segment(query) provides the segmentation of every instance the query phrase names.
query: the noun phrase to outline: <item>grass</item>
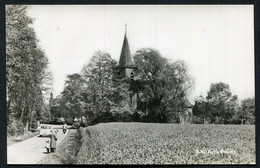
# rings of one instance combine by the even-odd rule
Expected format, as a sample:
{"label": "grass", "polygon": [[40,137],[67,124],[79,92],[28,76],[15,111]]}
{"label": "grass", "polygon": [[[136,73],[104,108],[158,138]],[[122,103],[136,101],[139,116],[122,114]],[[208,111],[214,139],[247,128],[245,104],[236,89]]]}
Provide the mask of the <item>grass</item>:
{"label": "grass", "polygon": [[84,135],[82,139],[82,145],[76,159],[78,164],[255,164],[256,155],[255,144],[255,126],[245,125],[189,125],[167,124],[139,123],[106,123],[88,127],[87,129],[81,130]]}
{"label": "grass", "polygon": [[75,157],[77,154],[81,145],[80,137],[81,138],[79,131],[78,131],[74,129],[68,129],[68,134],[64,139],[58,146],[55,153],[50,153],[47,155],[39,162],[36,164],[75,164],[76,160],[75,161]]}
{"label": "grass", "polygon": [[7,146],[13,145],[14,144],[25,140],[35,136],[39,134],[39,131],[35,132],[28,131],[28,132],[23,135],[17,136],[7,136]]}

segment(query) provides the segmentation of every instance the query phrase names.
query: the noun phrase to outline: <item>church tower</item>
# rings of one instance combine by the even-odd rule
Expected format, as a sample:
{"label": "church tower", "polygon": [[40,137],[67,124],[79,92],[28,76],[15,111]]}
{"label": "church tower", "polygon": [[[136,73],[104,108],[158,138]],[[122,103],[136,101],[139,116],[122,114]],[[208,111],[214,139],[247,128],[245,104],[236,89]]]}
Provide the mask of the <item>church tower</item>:
{"label": "church tower", "polygon": [[135,74],[134,70],[138,68],[133,65],[133,64],[129,47],[129,45],[127,37],[127,27],[125,27],[125,34],[123,43],[120,56],[119,62],[117,66],[113,68],[114,74],[114,78],[116,81],[121,79],[129,85],[129,95],[130,101],[129,99],[129,104],[132,110],[135,111],[137,107],[137,92],[133,90],[131,86],[133,86]]}
{"label": "church tower", "polygon": [[133,66],[131,55],[129,47],[129,45],[127,37],[127,27],[125,27],[125,34],[123,43],[122,47],[119,61],[118,65],[114,68],[114,77],[118,79],[128,78],[133,79],[134,79],[134,69],[136,69],[137,68]]}

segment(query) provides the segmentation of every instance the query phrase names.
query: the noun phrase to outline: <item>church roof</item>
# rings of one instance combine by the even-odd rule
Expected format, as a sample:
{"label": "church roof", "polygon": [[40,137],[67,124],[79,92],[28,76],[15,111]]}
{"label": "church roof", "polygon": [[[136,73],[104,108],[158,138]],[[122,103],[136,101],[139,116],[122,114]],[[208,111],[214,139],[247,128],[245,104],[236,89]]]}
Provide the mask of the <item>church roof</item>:
{"label": "church roof", "polygon": [[131,58],[131,54],[130,52],[128,40],[126,34],[125,35],[122,48],[119,62],[119,66],[123,67],[128,66],[132,66],[133,64]]}
{"label": "church roof", "polygon": [[191,104],[188,98],[186,98],[185,101],[185,106],[189,108],[192,108],[193,105]]}

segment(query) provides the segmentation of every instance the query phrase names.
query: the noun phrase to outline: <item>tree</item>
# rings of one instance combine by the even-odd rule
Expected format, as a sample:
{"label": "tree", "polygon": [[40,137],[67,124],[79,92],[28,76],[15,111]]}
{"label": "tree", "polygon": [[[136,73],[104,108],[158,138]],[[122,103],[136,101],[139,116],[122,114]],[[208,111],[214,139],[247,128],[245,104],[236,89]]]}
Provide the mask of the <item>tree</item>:
{"label": "tree", "polygon": [[210,114],[208,108],[208,103],[206,99],[201,95],[197,98],[196,98],[194,107],[193,107],[192,111],[194,116],[197,117],[196,121],[193,121],[194,123],[203,124],[210,119]]}
{"label": "tree", "polygon": [[[64,115],[68,117],[77,118],[82,117],[83,113],[83,109],[85,105],[83,101],[82,94],[83,94],[84,86],[84,81],[81,76],[80,74],[76,73],[72,74],[67,76],[67,80],[65,82],[65,86],[61,96],[61,101],[62,102],[58,103],[60,101],[56,99],[58,102],[55,103],[58,104],[62,104],[60,105],[64,108],[65,114],[64,112],[61,114],[60,115],[56,113],[56,117],[57,115],[61,116],[65,116]],[[56,110],[56,111],[60,111],[61,112],[60,110]]]}
{"label": "tree", "polygon": [[127,122],[132,121],[133,112],[130,106],[131,101],[130,97],[132,93],[129,89],[129,83],[123,79],[121,80],[113,81],[112,85],[108,93],[109,107],[110,109],[111,121],[116,121]]}
{"label": "tree", "polygon": [[43,121],[50,121],[51,119],[51,115],[49,107],[49,105],[45,103],[42,105],[42,107],[40,115],[40,120]]}
{"label": "tree", "polygon": [[97,51],[92,57],[87,65],[84,65],[82,69],[82,74],[83,78],[86,82],[87,87],[84,93],[84,101],[87,102],[85,109],[86,110],[86,114],[90,120],[93,120],[101,116],[108,115],[110,111],[110,106],[111,100],[108,98],[110,98],[111,90],[113,83],[112,79],[113,77],[113,68],[116,64],[116,61],[112,59],[110,55],[108,53],[100,51]]}
{"label": "tree", "polygon": [[206,98],[208,102],[211,119],[211,123],[218,123],[223,124],[232,123],[233,119],[233,117],[235,114],[238,107],[238,99],[236,95],[232,95],[231,91],[230,90],[229,85],[221,82],[217,83],[215,83],[211,84],[210,89],[208,93]]}
{"label": "tree", "polygon": [[160,122],[165,121],[166,117],[165,113],[163,112],[162,101],[165,92],[164,92],[162,84],[162,73],[167,64],[167,60],[163,58],[157,50],[146,48],[139,50],[135,53],[134,57],[134,63],[137,68],[137,74],[138,78],[142,81],[147,81],[147,83],[144,87],[143,94],[140,99],[143,99],[143,103],[147,103],[148,113],[147,120],[150,121]]}
{"label": "tree", "polygon": [[43,103],[43,92],[45,92],[49,89],[45,82],[50,78],[50,74],[48,71],[48,60],[41,48],[37,45],[38,41],[35,34],[34,30],[29,26],[32,24],[33,20],[27,16],[27,6],[21,5],[7,5],[6,8],[6,70],[7,92],[7,112],[8,124],[15,122],[19,122],[24,126],[26,131],[32,126],[32,122],[34,117],[41,107]]}
{"label": "tree", "polygon": [[188,74],[187,67],[184,61],[178,61],[171,63],[166,59],[162,57],[158,51],[154,49],[144,48],[137,51],[134,56],[134,63],[137,68],[137,76],[141,81],[145,81],[144,89],[142,91],[142,96],[140,96],[144,104],[147,104],[148,113],[146,119],[151,122],[167,122],[168,115],[176,114],[180,108],[184,108],[184,101],[188,93],[193,86],[194,85],[194,81],[190,75]]}
{"label": "tree", "polygon": [[255,98],[246,98],[241,101],[241,104],[238,111],[237,116],[238,123],[245,124],[255,124]]}
{"label": "tree", "polygon": [[50,114],[51,114],[55,113],[53,112],[54,108],[54,102],[53,95],[51,92],[49,100],[49,106]]}
{"label": "tree", "polygon": [[[191,75],[188,72],[188,68],[187,64],[183,61],[182,60],[178,60],[176,61],[168,64],[162,74],[163,78],[163,84],[165,98],[163,99],[165,104],[165,108],[169,116],[169,114],[175,118],[179,117],[178,115],[182,115],[182,113],[186,112],[188,98],[187,98],[190,92],[194,87],[195,82]],[[176,112],[179,112],[177,116]]]}

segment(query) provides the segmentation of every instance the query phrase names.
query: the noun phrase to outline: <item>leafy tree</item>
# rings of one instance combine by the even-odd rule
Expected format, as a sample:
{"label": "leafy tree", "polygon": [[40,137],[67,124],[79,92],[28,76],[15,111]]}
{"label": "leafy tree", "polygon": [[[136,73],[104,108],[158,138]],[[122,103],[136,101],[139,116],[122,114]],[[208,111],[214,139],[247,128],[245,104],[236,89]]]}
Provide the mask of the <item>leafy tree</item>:
{"label": "leafy tree", "polygon": [[205,122],[210,120],[210,115],[208,107],[209,107],[208,104],[207,100],[201,95],[197,98],[196,97],[195,104],[192,110],[193,114],[195,117],[195,118],[197,117],[196,121],[192,121],[199,124],[201,124],[205,123]]}
{"label": "leafy tree", "polygon": [[54,104],[53,94],[51,92],[49,100],[49,106],[51,112]]}
{"label": "leafy tree", "polygon": [[233,121],[233,117],[235,114],[238,107],[238,99],[236,95],[232,95],[231,91],[230,90],[229,85],[221,82],[217,83],[211,84],[210,89],[206,98],[208,102],[211,119],[211,123],[218,123],[223,124],[232,123]]}
{"label": "leafy tree", "polygon": [[[178,60],[172,63],[168,63],[162,74],[163,78],[163,83],[164,97],[163,101],[165,105],[164,105],[168,115],[172,116],[176,119],[178,115],[182,115],[179,113],[182,113],[186,111],[188,98],[187,100],[187,98],[190,92],[194,87],[195,82],[191,75],[188,72],[188,67],[186,63],[182,60]],[[179,112],[177,116],[177,114],[176,112]]]}
{"label": "leafy tree", "polygon": [[141,99],[148,105],[147,107],[149,112],[147,118],[148,121],[152,121],[159,122],[166,119],[166,117],[162,104],[162,100],[164,96],[166,89],[162,91],[163,87],[162,86],[163,82],[161,79],[163,78],[162,73],[167,64],[167,60],[162,57],[158,51],[151,49],[146,48],[137,51],[134,56],[134,63],[137,68],[137,74],[138,78],[142,81],[147,81],[147,84],[145,84],[143,92]]}
{"label": "leafy tree", "polygon": [[42,107],[40,115],[40,120],[43,121],[50,121],[51,119],[51,115],[49,107],[49,105],[45,103],[42,105]]}
{"label": "leafy tree", "polygon": [[[60,94],[59,96],[58,96],[55,98],[51,97],[53,96],[50,97],[49,106],[51,116],[51,120],[56,120],[58,118],[63,117],[61,116],[65,117],[69,114],[66,114],[69,112],[65,111],[68,109],[66,108],[65,104],[62,104],[62,99]],[[64,97],[62,98],[66,99]],[[63,100],[65,101],[67,100]]]}
{"label": "leafy tree", "polygon": [[197,118],[196,123],[203,123],[203,119],[208,120],[212,123],[219,124],[255,124],[255,111],[254,98],[249,98],[242,100],[240,106],[238,103],[238,99],[236,95],[232,95],[228,84],[220,82],[221,83],[217,83],[211,84],[210,91],[209,91],[206,99],[202,96],[198,97],[196,100],[195,106],[193,108],[193,113]]}
{"label": "leafy tree", "polygon": [[145,81],[144,89],[142,90],[142,94],[140,97],[142,101],[146,105],[148,112],[146,119],[151,122],[167,122],[167,118],[174,113],[176,116],[176,112],[182,108],[184,108],[185,99],[188,93],[193,86],[194,82],[192,78],[188,73],[186,64],[182,61],[178,61],[171,63],[166,59],[162,57],[158,51],[154,49],[146,48],[138,50],[134,56],[134,63],[137,68],[137,76],[141,81]]}
{"label": "leafy tree", "polygon": [[41,48],[37,45],[38,41],[35,34],[34,30],[30,26],[33,20],[27,16],[26,10],[28,6],[20,5],[7,5],[6,8],[6,70],[7,92],[7,111],[8,125],[14,122],[18,122],[23,123],[21,125],[25,126],[25,130],[28,130],[32,124],[33,119],[41,107],[43,103],[43,93],[48,91],[48,86],[47,82],[51,78],[51,74],[48,70],[48,60]]}
{"label": "leafy tree", "polygon": [[[67,80],[65,82],[65,86],[61,96],[61,102],[62,106],[67,113],[67,115],[65,114],[67,117],[77,118],[82,116],[83,114],[83,109],[85,105],[82,98],[82,94],[84,89],[84,81],[81,76],[80,74],[76,73],[72,74],[67,76]],[[62,114],[60,114],[62,116],[64,113]],[[59,115],[59,114],[55,114],[58,115]]]}
{"label": "leafy tree", "polygon": [[112,79],[113,77],[113,68],[116,64],[116,61],[112,59],[110,55],[108,53],[100,51],[97,51],[92,57],[87,65],[84,65],[82,69],[82,75],[83,77],[86,82],[87,87],[84,93],[84,101],[87,102],[85,109],[86,110],[86,114],[90,120],[95,120],[93,119],[98,118],[101,116],[108,116],[105,118],[109,118],[111,100],[109,99],[111,94],[111,90],[113,83]]}
{"label": "leafy tree", "polygon": [[110,112],[112,119],[112,121],[120,121],[127,122],[132,121],[133,110],[131,109],[130,104],[131,103],[130,95],[133,94],[129,89],[129,83],[122,79],[123,80],[113,81],[113,82],[109,92],[108,95],[109,104],[110,108]]}
{"label": "leafy tree", "polygon": [[243,124],[255,124],[255,98],[248,98],[243,100],[242,99],[241,104],[238,111],[237,116],[238,123]]}

